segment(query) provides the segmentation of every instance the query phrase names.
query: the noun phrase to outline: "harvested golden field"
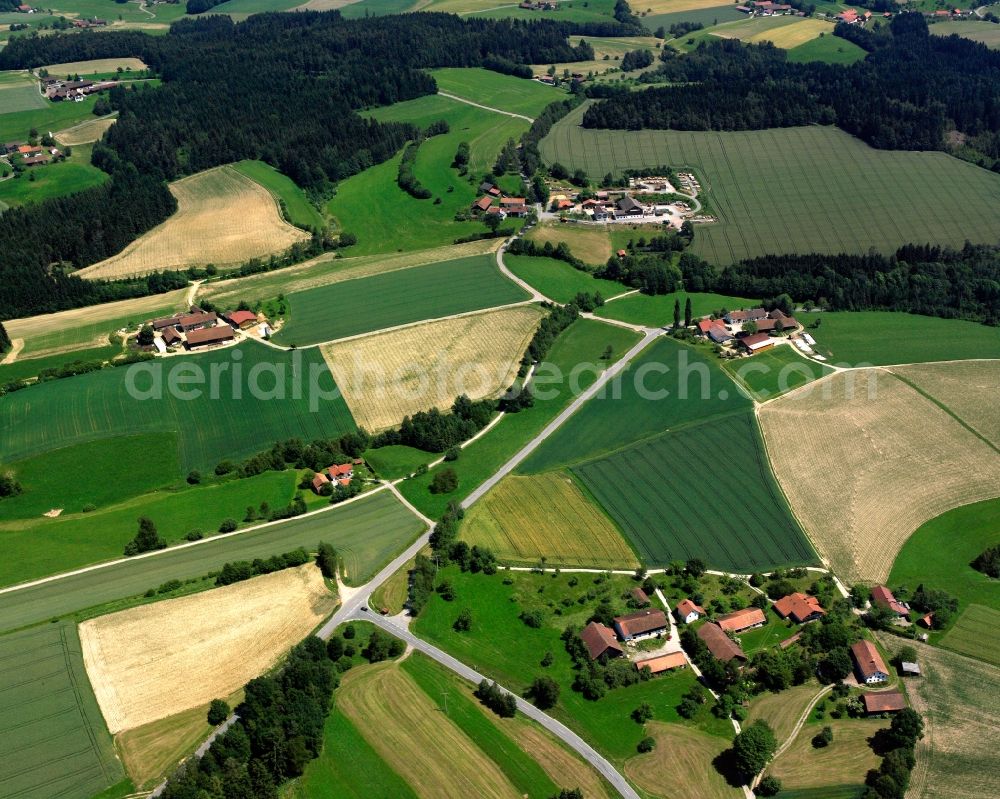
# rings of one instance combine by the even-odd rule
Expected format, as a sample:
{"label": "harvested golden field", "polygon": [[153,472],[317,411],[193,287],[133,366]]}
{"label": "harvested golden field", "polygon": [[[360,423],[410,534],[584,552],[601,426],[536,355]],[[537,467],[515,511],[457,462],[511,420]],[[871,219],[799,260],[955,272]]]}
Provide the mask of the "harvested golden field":
{"label": "harvested golden field", "polygon": [[44,67],[50,74],[56,77],[79,74],[84,79],[95,73],[104,73],[115,72],[119,67],[136,71],[146,70],[147,66],[141,59],[132,57],[122,57],[120,58],[111,58],[55,64]]}
{"label": "harvested golden field", "polygon": [[114,256],[79,271],[81,277],[92,279],[111,279],[144,274],[159,270],[182,269],[195,265],[234,265],[251,258],[282,252],[296,242],[307,239],[309,235],[283,220],[273,197],[265,188],[230,167],[218,167],[174,182],[169,187],[179,203],[177,212]]}
{"label": "harvested golden field", "polygon": [[550,472],[532,476],[507,476],[468,512],[461,535],[470,543],[490,547],[503,562],[534,565],[544,556],[550,565],[609,568],[631,568],[638,565],[638,558],[611,521],[564,472]]}
{"label": "harvested golden field", "polygon": [[633,757],[626,762],[624,772],[638,787],[653,795],[678,799],[736,799],[743,796],[742,790],[730,786],[712,765],[712,761],[729,746],[728,740],[677,724],[668,724],[653,721],[646,725],[650,735],[656,739],[656,747],[652,752]]}
{"label": "harvested golden field", "polygon": [[74,146],[86,144],[98,141],[104,134],[116,121],[116,117],[108,116],[83,122],[55,133],[55,139],[64,146]]}
{"label": "harvested golden field", "polygon": [[848,785],[862,786],[868,769],[877,768],[881,760],[871,748],[868,739],[878,730],[889,726],[889,721],[874,719],[830,719],[823,725],[833,728],[833,741],[828,747],[817,749],[812,746],[811,739],[819,729],[811,726],[804,727],[789,748],[775,759],[766,772],[781,779],[783,791],[828,788],[832,789]]}
{"label": "harvested golden field", "polygon": [[604,265],[612,255],[610,232],[604,226],[580,225],[565,223],[543,223],[538,225],[527,234],[527,238],[542,244],[549,241],[554,247],[564,241],[575,256],[590,264],[597,265]]}
{"label": "harvested golden field", "polygon": [[526,305],[436,321],[322,346],[321,350],[358,425],[374,432],[398,424],[405,416],[435,407],[443,409],[449,408],[457,395],[464,393],[474,400],[497,395],[511,384],[516,374],[519,362],[543,314],[538,308]]}
{"label": "harvested golden field", "polygon": [[610,794],[606,783],[594,769],[568,750],[541,728],[520,718],[511,720],[494,718],[496,724],[510,734],[522,749],[540,765],[556,785],[579,787],[587,799],[610,799]]}
{"label": "harvested golden field", "polygon": [[725,4],[715,0],[644,0],[635,7],[637,13],[648,10],[650,15],[669,14],[681,11],[688,11],[697,9],[718,7]]}
{"label": "harvested golden field", "polygon": [[[592,73],[599,75],[620,67],[620,61],[626,52],[643,49],[656,53],[659,40],[650,36],[608,38],[585,36],[570,36],[569,43],[576,47],[582,39],[592,46],[594,53],[594,58],[590,60],[571,62],[556,62],[555,64],[537,64],[532,66],[535,74],[541,74],[553,65],[560,74],[567,68],[572,72]],[[653,66],[631,73],[632,76],[655,68],[655,62]]]}
{"label": "harvested golden field", "polygon": [[891,368],[892,372],[912,383],[919,389],[947,408],[973,429],[995,445],[1000,446],[1000,404],[996,400],[997,389],[1000,384],[1000,361],[954,361],[945,363],[920,364]]}
{"label": "harvested golden field", "polygon": [[951,508],[1000,495],[1000,454],[923,395],[885,370],[869,369],[838,373],[759,408],[759,417],[774,471],[792,507],[821,555],[845,581],[883,582],[902,544],[920,525]]}
{"label": "harvested golden field", "polygon": [[[906,681],[910,703],[924,718],[924,738],[917,743],[915,765],[907,799],[978,799],[1000,795],[1000,772],[996,767],[996,734],[1000,726],[1000,668],[922,643],[905,641],[916,648],[922,671],[922,678]],[[891,650],[900,644],[893,636],[880,636],[880,640]]]}
{"label": "harvested golden field", "polygon": [[793,23],[761,32],[743,40],[750,43],[758,43],[768,41],[782,49],[791,49],[818,37],[822,33],[832,35],[834,24],[817,19],[805,19]]}
{"label": "harvested golden field", "polygon": [[138,727],[231,694],[252,678],[263,673],[332,611],[337,600],[327,589],[319,570],[311,564],[294,569],[288,569],[206,592],[129,609],[83,622],[79,628],[86,668],[110,732],[114,733]]}
{"label": "harvested golden field", "polygon": [[764,693],[751,702],[744,727],[759,719],[766,721],[773,729],[780,748],[788,739],[805,710],[822,689],[814,680],[777,693]]}
{"label": "harvested golden field", "polygon": [[266,273],[208,284],[196,295],[220,304],[232,304],[242,299],[268,299],[280,293],[289,294],[348,280],[492,252],[500,245],[500,240],[483,240],[457,245],[452,245],[425,250],[385,255],[372,255],[338,259],[329,253],[275,273]]}
{"label": "harvested golden field", "polygon": [[418,795],[427,799],[466,799],[471,796],[499,799],[517,799],[519,792],[494,762],[453,722],[444,715],[436,704],[396,662],[351,670],[344,678],[336,700],[340,708],[377,752],[413,789]]}

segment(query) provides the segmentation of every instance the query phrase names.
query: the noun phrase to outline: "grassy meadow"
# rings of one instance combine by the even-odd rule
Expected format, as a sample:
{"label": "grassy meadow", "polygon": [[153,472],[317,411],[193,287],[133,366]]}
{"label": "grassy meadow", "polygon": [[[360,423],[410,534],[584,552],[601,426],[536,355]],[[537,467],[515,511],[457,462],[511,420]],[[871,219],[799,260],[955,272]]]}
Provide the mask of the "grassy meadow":
{"label": "grassy meadow", "polygon": [[537,224],[524,236],[528,239],[540,243],[551,242],[554,246],[564,241],[575,256],[589,264],[602,267],[612,255],[611,236],[610,226],[599,226],[591,224],[581,224],[542,222]]}
{"label": "grassy meadow", "polygon": [[274,342],[300,346],[334,340],[399,325],[517,302],[529,298],[525,291],[504,277],[498,270],[494,256],[490,254],[436,263],[395,272],[340,282],[288,295],[290,319],[273,338]]}
{"label": "grassy meadow", "polygon": [[[68,103],[64,102],[55,103],[47,101],[44,107],[33,107],[7,113],[0,113],[0,141],[27,141],[30,129],[57,131],[86,120],[94,118],[93,110],[98,95],[92,95],[79,102]],[[30,19],[30,15],[17,14],[19,18]]]}
{"label": "grassy meadow", "polygon": [[[323,229],[325,222],[323,216],[309,200],[304,191],[289,178],[268,164],[261,161],[247,161],[235,163],[233,168],[261,185],[283,204],[283,212],[286,218],[291,224],[304,229]],[[224,6],[241,0],[229,0]],[[212,10],[217,12],[218,6]]]}
{"label": "grassy meadow", "polygon": [[[965,241],[990,242],[993,222],[1000,210],[1000,176],[942,153],[892,152],[874,149],[834,127],[810,127],[734,132],[585,130],[578,125],[586,107],[581,107],[556,124],[540,146],[546,162],[560,161],[570,169],[581,168],[594,177],[631,168],[661,165],[695,168],[704,178],[701,183],[720,221],[697,227],[693,252],[723,266],[743,258],[774,254],[809,252],[866,252],[872,247],[888,253],[907,242],[931,240],[960,247]],[[768,208],[767,219],[760,218],[760,208]]]}
{"label": "grassy meadow", "polygon": [[0,211],[5,207],[19,206],[55,197],[65,196],[103,183],[110,178],[108,174],[90,164],[90,146],[85,146],[73,147],[73,152],[67,160],[29,168],[18,177],[13,177],[0,181]]}
{"label": "grassy meadow", "polygon": [[528,283],[548,298],[561,303],[571,302],[577,293],[600,293],[605,299],[630,290],[627,286],[614,281],[598,279],[586,272],[576,269],[564,261],[545,257],[504,255],[504,263],[515,275]]}
{"label": "grassy meadow", "polygon": [[743,412],[708,421],[643,442],[609,456],[573,467],[574,472],[624,532],[646,566],[665,566],[672,561],[701,558],[713,568],[734,572],[769,571],[777,567],[815,563],[816,557],[794,518],[771,472],[753,414]]}
{"label": "grassy meadow", "polygon": [[1000,611],[980,605],[972,604],[964,608],[957,619],[949,628],[940,639],[940,645],[957,653],[1000,666]]}
{"label": "grassy meadow", "polygon": [[78,361],[107,361],[122,353],[122,347],[114,345],[108,345],[72,351],[36,358],[24,359],[18,358],[15,362],[10,364],[0,365],[0,384],[22,380],[38,376],[42,370],[62,367]]}
{"label": "grassy meadow", "polygon": [[797,320],[807,327],[819,321],[820,327],[809,331],[818,344],[813,348],[834,363],[852,365],[883,365],[997,357],[1000,352],[1000,329],[968,321],[944,319],[903,313],[871,311],[872,312],[796,313]]}
{"label": "grassy meadow", "polygon": [[534,452],[519,468],[523,473],[537,473],[599,457],[641,440],[703,420],[748,408],[751,402],[740,393],[710,352],[681,344],[669,338],[660,338],[639,355],[619,376],[588,402]]}
{"label": "grassy meadow", "polygon": [[929,30],[933,35],[944,36],[957,35],[983,44],[992,49],[1000,49],[1000,26],[986,21],[979,21],[971,20],[949,20],[945,22],[940,22],[929,26]]}
{"label": "grassy meadow", "polygon": [[38,82],[26,73],[18,72],[0,72],[0,115],[35,109],[45,108],[49,103],[41,94],[39,90]]}
{"label": "grassy meadow", "polygon": [[809,40],[788,50],[787,61],[794,63],[805,63],[817,61],[833,64],[848,65],[863,59],[867,54],[864,50],[854,43],[842,38],[830,35],[826,35]]}
{"label": "grassy meadow", "polygon": [[559,90],[532,80],[505,75],[485,69],[471,68],[444,68],[431,71],[440,91],[500,110],[532,117],[537,116],[545,107],[564,96]]}
{"label": "grassy meadow", "polygon": [[5,796],[23,799],[50,799],[57,796],[67,799],[87,799],[124,780],[125,775],[91,688],[84,665],[75,625],[64,621],[0,637],[0,709],[4,719],[0,727],[0,749],[5,753],[0,768],[0,791]]}
{"label": "grassy meadow", "polygon": [[833,369],[818,362],[799,355],[793,345],[776,347],[756,354],[750,358],[724,362],[724,369],[758,401],[764,401],[780,395],[832,373]]}
{"label": "grassy meadow", "polygon": [[[354,429],[354,422],[318,350],[283,352],[251,343],[198,355],[105,370],[33,386],[0,398],[0,448],[10,460],[26,458],[70,445],[135,433],[175,431],[178,435],[177,456],[184,474],[189,469],[211,470],[222,459],[239,459],[269,447],[276,440],[297,436],[307,439],[332,437]],[[324,394],[310,390],[313,382]],[[159,451],[146,457],[160,457]]]}
{"label": "grassy meadow", "polygon": [[320,540],[330,542],[344,558],[345,577],[349,583],[364,582],[417,536],[425,525],[389,492],[381,491],[359,500],[316,514],[225,537],[209,538],[196,544],[168,549],[152,556],[129,559],[91,571],[0,594],[0,632],[17,629],[128,597],[137,597],[171,579],[187,580],[200,577],[229,561],[267,557],[303,546],[313,550]]}
{"label": "grassy meadow", "polygon": [[692,300],[692,315],[695,319],[712,314],[724,308],[728,310],[759,305],[759,302],[750,299],[710,293],[695,293],[676,292],[662,295],[649,295],[638,293],[623,297],[607,304],[595,312],[597,316],[622,321],[633,324],[656,327],[672,324],[675,303],[679,301],[682,315],[688,298]]}

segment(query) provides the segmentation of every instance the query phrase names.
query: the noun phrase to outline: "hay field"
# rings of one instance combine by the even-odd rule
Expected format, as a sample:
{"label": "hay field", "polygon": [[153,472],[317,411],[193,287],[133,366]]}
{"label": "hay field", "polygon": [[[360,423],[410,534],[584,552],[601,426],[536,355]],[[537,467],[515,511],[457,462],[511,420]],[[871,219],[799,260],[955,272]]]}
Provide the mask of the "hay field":
{"label": "hay field", "polygon": [[969,19],[970,20],[950,20],[943,23],[937,23],[929,26],[929,31],[934,35],[944,36],[957,35],[983,44],[992,49],[1000,49],[1000,25],[993,24],[988,22]]}
{"label": "hay field", "polygon": [[46,108],[49,102],[40,94],[37,81],[27,74],[19,72],[0,73],[0,114],[12,113]]}
{"label": "hay field", "polygon": [[624,774],[639,787],[653,796],[668,796],[672,799],[737,799],[743,795],[741,790],[728,785],[724,777],[713,768],[712,761],[728,747],[728,740],[677,724],[666,724],[654,721],[647,725],[647,731],[657,740],[656,748],[651,753],[634,756],[625,763]]}
{"label": "hay field", "polygon": [[450,407],[455,397],[464,392],[474,399],[496,395],[512,383],[520,360],[541,318],[541,311],[533,306],[522,306],[438,321],[324,346],[320,348],[358,425],[374,431],[398,424],[404,416],[435,407],[442,409]]}
{"label": "hay field", "polygon": [[970,604],[962,610],[961,614],[940,640],[940,645],[955,652],[1000,666],[1000,611],[977,604]]}
{"label": "hay field", "polygon": [[548,241],[555,246],[564,241],[575,256],[592,265],[604,265],[611,256],[612,252],[610,232],[606,226],[585,225],[581,224],[541,223],[533,228],[525,237],[542,245]]}
{"label": "hay field", "polygon": [[608,788],[606,783],[594,769],[583,763],[579,757],[571,753],[557,740],[538,726],[520,719],[510,720],[496,719],[498,725],[505,727],[526,754],[534,759],[557,785],[580,787],[586,799],[611,799],[612,794]]}
{"label": "hay field", "polygon": [[293,645],[302,639],[334,609],[337,600],[327,589],[319,569],[310,564],[294,569],[288,569],[203,593],[130,609],[83,622],[79,628],[85,663],[100,706],[111,733],[137,727],[230,694],[272,666]]}
{"label": "hay field", "polygon": [[108,116],[86,121],[57,132],[54,136],[58,142],[65,146],[77,146],[98,141],[111,126],[115,123],[117,118],[112,116]]}
{"label": "hay field", "polygon": [[744,726],[748,726],[758,719],[762,719],[770,725],[775,734],[779,747],[789,738],[802,714],[812,701],[823,689],[814,680],[801,685],[795,686],[777,693],[767,692],[758,696],[751,701],[748,714]]}
{"label": "hay field", "polygon": [[636,13],[648,10],[650,14],[656,15],[665,14],[716,7],[720,5],[719,0],[643,0],[633,7]]}
{"label": "hay field", "polygon": [[[695,168],[702,177],[702,186],[719,222],[699,226],[692,251],[714,263],[726,265],[744,258],[770,254],[864,252],[873,247],[887,253],[908,242],[931,240],[961,248],[966,240],[990,244],[1000,210],[1000,176],[942,153],[876,150],[837,128],[819,126],[735,132],[585,130],[579,126],[585,104],[559,121],[539,146],[546,163],[558,161],[571,170],[581,168],[593,177],[626,169],[664,165]],[[785,221],[780,225],[760,224],[760,207]]]}
{"label": "hay field", "polygon": [[372,276],[450,260],[493,252],[500,244],[500,240],[481,240],[458,245],[445,246],[411,252],[339,258],[326,254],[275,273],[264,273],[210,283],[200,288],[197,296],[221,305],[237,303],[241,299],[267,299],[281,293],[289,294],[319,287],[342,281]]}
{"label": "hay field", "polygon": [[816,38],[822,33],[832,34],[834,24],[818,19],[802,19],[791,24],[754,34],[743,41],[751,43],[769,41],[779,48],[788,50],[803,44]]}
{"label": "hay field", "polygon": [[282,252],[296,242],[307,239],[309,235],[283,220],[274,199],[269,191],[232,168],[220,167],[175,181],[170,187],[179,204],[177,212],[114,256],[79,271],[81,277],[92,279],[112,279],[170,269],[179,270],[194,265],[233,265],[251,258]]}
{"label": "hay field", "polygon": [[892,372],[911,382],[921,390],[946,407],[974,430],[995,445],[1000,447],[1000,406],[996,401],[997,388],[1000,384],[1000,361],[961,362],[917,365],[892,368]]}
{"label": "hay field", "polygon": [[97,73],[105,73],[114,72],[119,68],[139,71],[147,69],[147,65],[140,59],[133,57],[120,57],[71,62],[49,65],[44,67],[51,75],[60,76],[79,73],[83,77]]}
{"label": "hay field", "polygon": [[505,562],[534,565],[544,556],[551,565],[631,568],[638,565],[638,559],[607,516],[587,498],[567,474],[559,471],[532,476],[507,476],[470,510],[462,529],[462,537],[470,543],[488,546]]}
{"label": "hay field", "polygon": [[1000,494],[1000,454],[932,402],[887,371],[870,369],[841,372],[760,408],[759,417],[775,473],[791,505],[820,553],[846,581],[883,581],[903,543],[921,524],[951,508]]}
{"label": "hay field", "polygon": [[[996,767],[996,733],[1000,725],[1000,668],[925,644],[908,641],[917,651],[922,670],[922,678],[906,683],[911,705],[924,716],[924,737],[916,746],[916,764],[907,796],[911,799],[979,799],[990,796],[1000,796],[1000,774]],[[892,649],[897,639],[880,635],[880,639]]]}
{"label": "hay field", "polygon": [[777,776],[782,782],[782,791],[817,789],[830,789],[831,795],[849,785],[862,786],[867,770],[878,767],[880,760],[867,741],[878,730],[889,726],[889,721],[874,719],[830,719],[823,723],[833,728],[834,740],[828,747],[821,749],[812,748],[811,740],[815,727],[804,726],[787,750],[777,757],[767,769],[767,773]]}
{"label": "hay field", "polygon": [[470,795],[487,799],[518,799],[518,791],[497,765],[456,724],[441,713],[437,704],[395,663],[386,663],[370,668],[352,670],[344,678],[337,696],[338,706],[383,759],[424,799],[467,799]]}
{"label": "hay field", "polygon": [[[594,48],[594,59],[586,61],[554,63],[557,73],[561,74],[566,68],[573,72],[602,74],[612,69],[619,69],[621,59],[627,52],[646,48],[655,54],[659,40],[651,36],[608,38],[584,36],[572,36],[568,38],[571,45],[577,46],[583,39]],[[549,68],[550,64],[537,64],[532,67],[536,74],[541,74]],[[656,68],[656,62],[650,67],[630,73],[634,75]],[[552,102],[561,98],[549,87],[553,93]]]}

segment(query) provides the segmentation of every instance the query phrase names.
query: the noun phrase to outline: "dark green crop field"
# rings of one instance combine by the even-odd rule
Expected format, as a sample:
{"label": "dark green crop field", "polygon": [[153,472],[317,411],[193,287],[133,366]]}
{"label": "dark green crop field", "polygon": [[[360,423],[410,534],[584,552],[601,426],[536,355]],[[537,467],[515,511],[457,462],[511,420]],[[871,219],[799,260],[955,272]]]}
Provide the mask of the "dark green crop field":
{"label": "dark green crop field", "polygon": [[527,293],[499,272],[493,254],[488,254],[441,262],[359,279],[338,282],[288,295],[291,319],[274,337],[275,342],[300,346],[324,342],[394,326],[517,302],[528,298]]}
{"label": "dark green crop field", "polygon": [[996,218],[1000,215],[1000,176],[940,152],[887,151],[874,149],[834,127],[806,127],[734,132],[585,130],[578,125],[585,109],[581,107],[556,124],[540,146],[546,162],[558,161],[570,169],[583,168],[592,178],[630,168],[664,165],[695,168],[706,196],[719,219],[716,223],[697,226],[693,250],[707,260],[724,265],[749,257],[787,253],[893,251],[904,243],[929,241],[961,247],[964,242],[993,243],[997,236]]}
{"label": "dark green crop field", "polygon": [[48,625],[0,637],[0,750],[0,796],[22,799],[87,799],[126,778],[91,689],[84,666],[75,625],[70,623]]}
{"label": "dark green crop field", "polygon": [[737,572],[767,571],[774,568],[816,562],[815,554],[792,516],[771,473],[753,414],[745,412],[706,422],[641,443],[608,457],[572,468],[629,539],[647,566],[664,566],[674,560],[701,558],[713,568]]}
{"label": "dark green crop field", "polygon": [[[297,436],[305,439],[333,437],[354,429],[354,421],[318,350],[286,352],[251,344],[188,357],[168,359],[105,370],[33,386],[0,398],[0,450],[6,460],[20,459],[78,443],[128,434],[177,431],[178,435],[178,458],[182,469],[211,469],[222,459],[238,459],[270,447],[274,441]],[[160,458],[160,452],[149,452],[147,457]]]}

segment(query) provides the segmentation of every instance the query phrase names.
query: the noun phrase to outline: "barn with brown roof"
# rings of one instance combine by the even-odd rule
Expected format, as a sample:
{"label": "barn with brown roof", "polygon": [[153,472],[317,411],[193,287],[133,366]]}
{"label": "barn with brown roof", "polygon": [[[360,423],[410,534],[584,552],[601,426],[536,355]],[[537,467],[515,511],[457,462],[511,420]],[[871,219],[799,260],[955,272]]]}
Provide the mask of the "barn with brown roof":
{"label": "barn with brown roof", "polygon": [[735,611],[716,617],[715,621],[723,631],[737,633],[745,630],[763,626],[766,622],[766,617],[762,609],[751,607]]}
{"label": "barn with brown roof", "polygon": [[855,670],[860,681],[866,684],[884,682],[888,681],[889,673],[883,660],[875,645],[866,639],[862,639],[851,646],[850,651],[855,664]]}
{"label": "barn with brown roof", "polygon": [[658,609],[647,609],[623,616],[614,618],[614,628],[620,638],[625,641],[641,640],[663,634],[669,630],[669,623],[664,612]]}
{"label": "barn with brown roof", "polygon": [[177,318],[177,323],[184,332],[215,326],[218,320],[218,315],[214,312],[203,312],[199,311],[183,315]]}
{"label": "barn with brown roof", "polygon": [[641,606],[646,606],[650,604],[649,598],[645,591],[640,587],[637,586],[632,588],[630,593],[633,600]]}
{"label": "barn with brown roof", "polygon": [[890,610],[900,616],[909,617],[909,612],[908,608],[896,600],[891,590],[885,586],[877,585],[871,589],[871,600],[874,605]]}
{"label": "barn with brown roof", "polygon": [[865,710],[867,714],[876,714],[890,712],[898,712],[906,707],[905,697],[899,691],[891,690],[892,691],[866,692],[861,697]]}
{"label": "barn with brown roof", "polygon": [[235,335],[233,329],[227,325],[193,330],[187,334],[187,345],[189,349],[226,343],[235,339]]}
{"label": "barn with brown roof", "polygon": [[728,662],[734,659],[745,661],[747,658],[741,647],[727,636],[725,632],[716,624],[710,622],[702,625],[697,631],[697,635],[703,640],[713,657],[723,662]]}
{"label": "barn with brown roof", "polygon": [[775,602],[773,606],[776,612],[783,618],[790,618],[797,623],[804,623],[825,616],[826,612],[815,597],[797,592],[781,598]]}
{"label": "barn with brown roof", "polygon": [[674,669],[686,667],[687,663],[685,655],[681,652],[674,652],[663,655],[635,661],[636,668],[640,671],[644,668],[649,668],[652,674],[657,674]]}
{"label": "barn with brown roof", "polygon": [[597,622],[590,622],[579,635],[585,645],[592,660],[596,660],[609,657],[616,657],[623,654],[623,650],[611,629]]}

